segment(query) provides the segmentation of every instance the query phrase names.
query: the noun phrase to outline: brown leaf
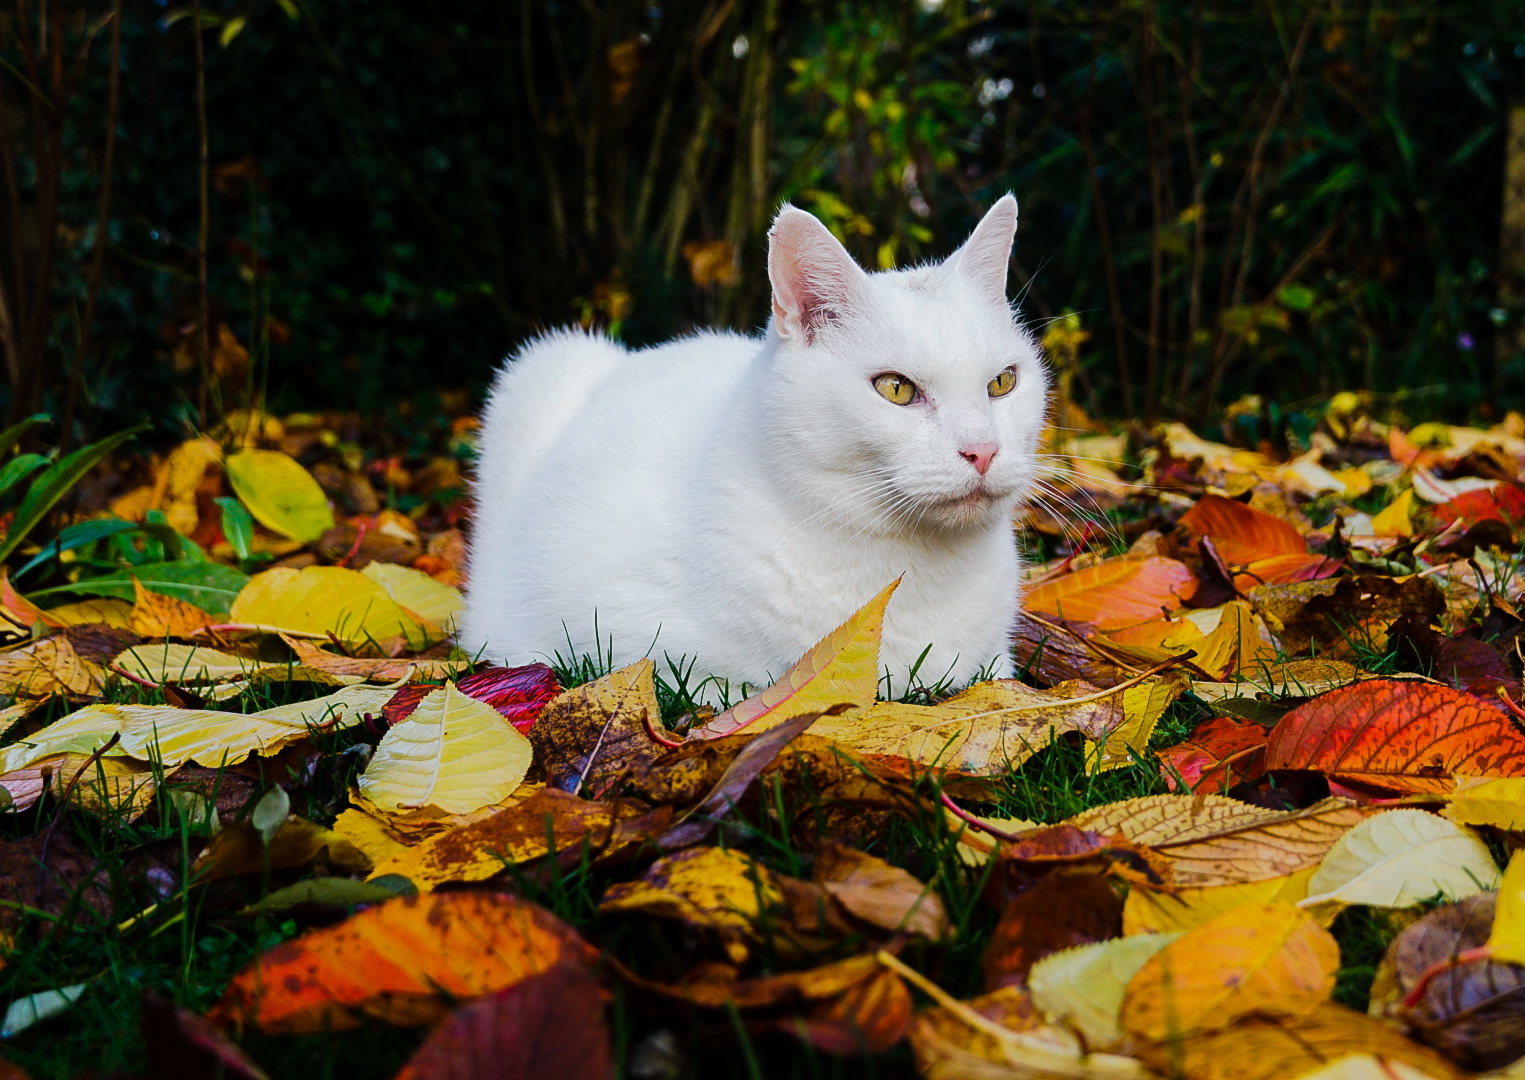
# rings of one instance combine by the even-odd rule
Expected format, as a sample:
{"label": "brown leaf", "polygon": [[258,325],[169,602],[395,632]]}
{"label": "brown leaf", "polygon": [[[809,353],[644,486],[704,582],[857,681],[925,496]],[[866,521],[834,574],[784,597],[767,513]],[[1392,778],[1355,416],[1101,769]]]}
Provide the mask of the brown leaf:
{"label": "brown leaf", "polygon": [[1051,619],[1028,612],[1018,622],[1014,640],[1014,655],[1018,670],[1050,684],[1079,679],[1105,689],[1140,673],[1154,663],[1131,655],[1125,647],[1111,645],[1107,639],[1093,640],[1099,632],[1094,625],[1069,623],[1056,617]]}
{"label": "brown leaf", "polygon": [[107,921],[115,912],[115,902],[106,871],[87,853],[82,850],[65,828],[57,828],[23,840],[0,842],[0,898],[17,905],[0,909],[0,927],[13,927],[19,921],[21,905],[56,915],[71,913],[73,921]]}
{"label": "brown leaf", "polygon": [[1517,699],[1522,693],[1521,676],[1513,670],[1507,659],[1508,653],[1497,648],[1499,641],[1486,641],[1465,633],[1452,636],[1444,636],[1422,618],[1411,614],[1396,620],[1389,629],[1389,646],[1396,649],[1401,659],[1445,684],[1490,698],[1501,688]]}
{"label": "brown leaf", "polygon": [[[281,639],[296,653],[301,666],[339,676],[359,676],[371,682],[392,683],[405,678],[412,680],[440,680],[447,677],[461,665],[447,660],[424,660],[419,658],[379,659],[338,656],[307,641],[282,634]],[[417,697],[421,699],[430,687],[422,687]],[[392,707],[390,703],[383,711]]]}
{"label": "brown leaf", "polygon": [[1008,902],[982,957],[986,988],[992,990],[1010,986],[1026,988],[1028,973],[1034,963],[1053,953],[1121,935],[1123,900],[1104,873],[1088,868],[1075,873],[1052,873]]}
{"label": "brown leaf", "polygon": [[1399,617],[1413,613],[1428,621],[1438,618],[1445,610],[1445,596],[1438,587],[1426,578],[1412,577],[1403,579],[1363,575],[1284,584],[1267,584],[1250,589],[1249,599],[1289,654],[1303,654],[1317,648],[1319,655],[1346,658],[1353,654],[1352,643],[1380,650],[1386,647],[1388,626]]}
{"label": "brown leaf", "polygon": [[1003,912],[1011,899],[1026,891],[1051,874],[1110,873],[1130,882],[1161,887],[1171,885],[1169,866],[1149,849],[1069,824],[1062,824],[1024,832],[1015,841],[1002,844],[997,852],[997,863],[985,887],[985,897]]}
{"label": "brown leaf", "polygon": [[[1457,955],[1487,943],[1493,926],[1497,893],[1488,891],[1436,909],[1400,932],[1387,949],[1372,988],[1373,1003],[1387,1006],[1386,1013],[1405,1026],[1416,1039],[1435,1047],[1469,1069],[1501,1068],[1525,1054],[1525,967],[1483,959],[1451,965]],[[1397,1006],[1426,974],[1430,977],[1422,996],[1410,1010]]]}
{"label": "brown leaf", "polygon": [[664,807],[644,817],[645,807],[628,799],[603,802],[585,800],[558,789],[547,788],[522,801],[475,822],[433,835],[376,866],[372,875],[399,874],[412,880],[422,892],[446,882],[482,881],[511,866],[547,855],[551,850],[580,852],[585,841],[593,854],[648,839],[670,820],[671,809]]}
{"label": "brown leaf", "polygon": [[528,735],[534,748],[536,764],[545,770],[547,785],[575,793],[587,786],[591,792],[599,792],[605,782],[625,770],[635,768],[660,756],[665,748],[647,735],[646,724],[660,724],[660,709],[653,680],[654,664],[648,657],[603,677],[564,692],[544,706]]}
{"label": "brown leaf", "polygon": [[190,638],[194,632],[215,624],[219,621],[203,609],[178,599],[146,589],[134,576],[133,581],[135,601],[129,620],[131,630],[147,639]]}
{"label": "brown leaf", "polygon": [[1215,795],[1193,797],[1156,795],[1100,806],[1070,818],[1069,825],[1092,832],[1126,837],[1129,842],[1147,847],[1168,870],[1170,882],[1179,889],[1274,879],[1316,865],[1342,835],[1374,811],[1346,799],[1330,798],[1302,810],[1270,810]]}
{"label": "brown leaf", "polygon": [[1269,734],[1265,762],[1266,770],[1306,769],[1321,772],[1339,779],[1405,793],[1450,791],[1455,772],[1476,776],[1525,776],[1525,739],[1502,707],[1449,687],[1407,680],[1375,679],[1325,693],[1287,714]]}
{"label": "brown leaf", "polygon": [[454,1010],[429,1036],[394,1080],[613,1080],[616,1074],[603,1010],[605,995],[590,972],[581,964],[562,963]]}
{"label": "brown leaf", "polygon": [[828,842],[817,851],[813,878],[852,915],[871,925],[893,933],[907,933],[936,941],[950,935],[951,928],[942,902],[938,894],[911,874],[865,852]]}
{"label": "brown leaf", "polygon": [[883,1053],[899,1042],[907,1034],[915,1008],[910,993],[897,974],[882,968],[849,986],[843,993],[807,1008],[801,1016],[774,1022],[778,1030],[807,1040],[818,1049],[840,1055],[867,1055]]}
{"label": "brown leaf", "polygon": [[838,705],[824,712],[809,712],[794,717],[749,738],[732,759],[701,804],[663,834],[658,841],[663,850],[671,851],[697,843],[710,833],[718,822],[730,813],[756,778],[773,763],[783,749],[823,716],[838,716],[846,707]]}
{"label": "brown leaf", "polygon": [[591,964],[597,954],[574,932],[542,908],[505,894],[472,891],[403,897],[372,907],[335,926],[316,930],[272,949],[234,978],[209,1017],[215,1023],[276,1033],[320,1032],[354,1027],[365,1017],[403,1026],[431,1023],[447,1015],[452,1002],[471,1000],[511,986],[565,963]]}
{"label": "brown leaf", "polygon": [[104,672],[97,666],[82,658],[68,638],[62,635],[56,635],[23,644],[0,653],[0,694],[32,699],[44,698],[56,693],[79,696],[97,694],[104,684]]}
{"label": "brown leaf", "polygon": [[372,869],[371,860],[342,835],[292,815],[283,822],[267,846],[259,830],[247,821],[229,823],[212,838],[192,867],[192,879],[197,884],[240,875],[261,873],[266,869],[289,869],[321,863],[345,874],[366,874]]}

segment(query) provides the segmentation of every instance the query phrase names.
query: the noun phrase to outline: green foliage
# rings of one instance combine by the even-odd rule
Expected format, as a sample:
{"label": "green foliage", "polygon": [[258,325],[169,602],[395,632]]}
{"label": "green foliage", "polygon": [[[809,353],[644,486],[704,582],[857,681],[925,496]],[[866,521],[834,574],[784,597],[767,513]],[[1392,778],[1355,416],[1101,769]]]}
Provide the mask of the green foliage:
{"label": "green foliage", "polygon": [[[8,557],[66,494],[93,468],[124,443],[146,429],[148,425],[140,425],[86,446],[53,462],[49,456],[21,452],[0,468],[0,499],[4,498],[24,480],[40,468],[47,467],[26,488],[0,541],[0,562]],[[21,439],[28,428],[46,418],[33,417],[0,434],[0,454],[5,453]]]}
{"label": "green foliage", "polygon": [[[1518,405],[1525,369],[1518,342],[1525,287],[1498,258],[1507,102],[1525,83],[1525,19],[1517,5],[1429,0],[1402,8],[1289,0],[1249,7],[1206,0],[1088,5],[1008,0],[718,5],[701,0],[500,6],[467,0],[444,9],[338,1],[207,4],[203,16],[208,133],[207,350],[198,345],[199,155],[192,20],[125,5],[112,199],[100,202],[109,97],[106,4],[69,6],[63,34],[80,67],[32,89],[60,106],[59,142],[36,95],[16,78],[35,67],[35,12],[2,15],[3,90],[22,102],[15,135],[16,214],[0,216],[0,246],[18,254],[5,283],[21,339],[11,369],[36,368],[10,388],[12,422],[46,405],[110,427],[151,409],[165,430],[263,401],[278,411],[321,403],[374,409],[433,388],[481,388],[494,362],[536,329],[576,320],[608,327],[638,345],[711,321],[751,330],[768,316],[764,229],[783,198],[818,212],[867,266],[900,265],[948,253],[995,195],[1011,189],[1023,203],[1016,279],[1033,322],[1076,309],[1092,336],[1072,371],[1076,395],[1095,411],[1197,415],[1249,391],[1286,402],[1347,387],[1424,399],[1429,409]],[[6,223],[53,215],[58,241],[45,253]]]}

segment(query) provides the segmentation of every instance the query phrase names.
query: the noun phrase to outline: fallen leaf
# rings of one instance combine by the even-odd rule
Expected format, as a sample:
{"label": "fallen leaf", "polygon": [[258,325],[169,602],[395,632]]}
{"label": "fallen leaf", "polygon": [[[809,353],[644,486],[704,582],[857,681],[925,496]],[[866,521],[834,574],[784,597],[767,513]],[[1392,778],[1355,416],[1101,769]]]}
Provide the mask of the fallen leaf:
{"label": "fallen leaf", "polygon": [[1261,775],[1267,731],[1260,724],[1241,722],[1230,716],[1219,716],[1205,722],[1194,729],[1185,742],[1158,752],[1161,776],[1173,791],[1182,787],[1191,792],[1222,793],[1241,781]]}
{"label": "fallen leaf", "polygon": [[[460,662],[449,660],[433,660],[418,658],[359,658],[336,655],[302,639],[283,635],[282,639],[296,654],[301,666],[310,670],[319,671],[342,678],[358,678],[377,683],[394,683],[406,679],[411,681],[436,680],[447,678],[462,666]],[[432,688],[419,686],[418,701]]]}
{"label": "fallen leaf", "polygon": [[1159,617],[1162,609],[1174,610],[1195,591],[1195,579],[1183,562],[1161,556],[1121,556],[1063,576],[1030,589],[1024,601],[1024,610],[1093,625],[1104,632]]}
{"label": "fallen leaf", "polygon": [[394,1080],[613,1080],[616,1075],[607,1027],[602,1014],[606,995],[585,966],[565,962],[458,1008],[431,1033]]}
{"label": "fallen leaf", "polygon": [[360,789],[380,807],[397,809],[433,805],[452,813],[465,813],[503,800],[523,781],[533,756],[529,740],[489,705],[463,694],[450,682],[427,696],[406,720],[388,729],[359,782]]}
{"label": "fallen leaf", "polygon": [[1413,535],[1412,521],[1414,493],[1412,488],[1407,488],[1385,508],[1372,518],[1372,533],[1379,537],[1395,537],[1406,538]]}
{"label": "fallen leaf", "polygon": [[1120,1014],[1126,986],[1149,959],[1182,936],[1178,933],[1135,935],[1085,944],[1045,956],[1034,964],[1027,980],[1033,1003],[1050,1022],[1078,1030],[1084,1037],[1086,1045],[1098,1049],[1109,1049],[1122,1038]]}
{"label": "fallen leaf", "polygon": [[379,584],[398,605],[411,615],[448,633],[453,633],[457,617],[464,605],[464,599],[459,589],[439,582],[418,570],[392,563],[371,561],[360,572]]}
{"label": "fallen leaf", "polygon": [[[1244,882],[1234,882],[1218,885],[1176,888],[1170,891],[1137,886],[1130,888],[1123,909],[1122,932],[1126,935],[1179,932],[1192,929],[1246,904],[1297,904],[1308,895],[1307,885],[1318,867],[1311,866],[1280,877]],[[1310,911],[1316,922],[1327,928],[1338,913],[1338,909],[1319,909]]]}
{"label": "fallen leaf", "polygon": [[300,881],[270,893],[240,912],[243,917],[283,914],[295,908],[341,909],[384,902],[400,895],[413,895],[418,891],[396,877],[380,881],[358,881],[348,877],[328,876]]}
{"label": "fallen leaf", "polygon": [[10,1003],[0,1027],[0,1039],[13,1038],[37,1024],[66,1011],[81,998],[88,987],[87,982],[43,991],[14,1000]]}
{"label": "fallen leaf", "polygon": [[[806,713],[792,718],[748,739],[733,756],[713,786],[698,805],[663,833],[657,842],[665,850],[675,850],[698,843],[710,833],[722,818],[730,814],[754,780],[775,761],[782,750],[821,717],[822,713]],[[839,715],[842,706],[836,706],[825,715]]]}
{"label": "fallen leaf", "polygon": [[[1476,1069],[1499,1068],[1525,1055],[1525,968],[1499,957],[1465,956],[1490,941],[1490,927],[1495,921],[1495,896],[1479,892],[1457,903],[1436,908],[1399,932],[1387,948],[1372,985],[1373,1015],[1385,1015],[1418,1041],[1429,1044],[1466,1067]],[[1398,1005],[1417,990],[1421,979],[1426,983],[1417,1001],[1407,1008]]]}
{"label": "fallen leaf", "polygon": [[141,1029],[144,1048],[154,1075],[182,1080],[269,1080],[268,1075],[239,1047],[204,1018],[150,990],[143,993],[141,1013]]}
{"label": "fallen leaf", "polygon": [[[563,692],[554,672],[547,664],[537,662],[513,667],[488,666],[459,679],[455,685],[461,692],[489,704],[519,730],[526,733],[532,728],[545,705]],[[409,715],[431,688],[426,686],[410,686],[399,690],[382,712],[389,725],[399,723]]]}
{"label": "fallen leaf", "polygon": [[35,700],[57,694],[83,696],[98,693],[104,684],[104,673],[95,665],[80,656],[67,637],[56,635],[37,640],[0,652],[0,693]]}
{"label": "fallen leaf", "polygon": [[948,937],[952,931],[942,900],[933,889],[905,870],[892,866],[871,854],[828,842],[817,851],[813,879],[851,915],[865,923],[893,933],[904,933],[934,941]]}
{"label": "fallen leaf", "polygon": [[982,963],[986,989],[1028,985],[1032,967],[1049,955],[1084,945],[1117,937],[1121,932],[1123,902],[1106,875],[1088,868],[1086,872],[1050,874],[1008,901],[984,952]]}
{"label": "fallen leaf", "polygon": [[1496,912],[1488,942],[1493,960],[1525,966],[1525,856],[1517,850],[1510,858],[1499,886]]}
{"label": "fallen leaf", "polygon": [[106,599],[97,599],[71,603],[48,609],[45,614],[50,622],[68,626],[99,623],[122,629],[130,629],[130,619],[133,605],[122,600]]}
{"label": "fallen leaf", "polygon": [[1374,679],[1325,693],[1288,713],[1269,734],[1265,760],[1266,770],[1308,769],[1346,780],[1400,792],[1446,792],[1452,787],[1452,773],[1482,776],[1525,776],[1525,740],[1502,707],[1449,687],[1405,680]]}
{"label": "fallen leaf", "polygon": [[1483,521],[1497,521],[1517,530],[1525,523],[1525,488],[1502,483],[1490,489],[1466,491],[1435,507],[1432,512],[1443,526],[1452,526],[1459,522],[1465,527],[1475,525]]}
{"label": "fallen leaf", "polygon": [[1484,777],[1457,775],[1455,779],[1455,789],[1442,814],[1461,825],[1486,825],[1509,831],[1525,832],[1525,777]]}
{"label": "fallen leaf", "polygon": [[1147,959],[1126,987],[1120,1013],[1121,1027],[1148,1040],[1162,1041],[1226,1026],[1239,1017],[1255,1014],[1303,1016],[1328,999],[1333,990],[1340,952],[1332,936],[1316,924],[1309,915],[1288,904],[1273,905],[1245,905],[1194,928]]}
{"label": "fallen leaf", "polygon": [[1190,1038],[1142,1045],[1135,1050],[1144,1063],[1164,1076],[1176,1075],[1189,1080],[1283,1080],[1300,1077],[1356,1053],[1368,1053],[1411,1066],[1434,1080],[1463,1080],[1466,1075],[1434,1051],[1408,1040],[1383,1022],[1331,1003],[1323,1003],[1305,1015],[1246,1017],[1231,1025]]}
{"label": "fallen leaf", "polygon": [[1177,887],[1202,887],[1278,878],[1318,864],[1347,832],[1372,813],[1347,799],[1331,798],[1304,809],[1277,812],[1219,796],[1156,795],[1107,804],[1076,815],[1066,822],[1076,828],[1108,835],[1120,834],[1132,843],[1148,847],[1170,868],[1171,882]]}
{"label": "fallen leaf", "polygon": [[1249,600],[1290,655],[1306,654],[1312,651],[1339,659],[1359,655],[1365,650],[1383,651],[1387,641],[1387,627],[1401,616],[1413,614],[1431,621],[1445,611],[1445,596],[1433,582],[1423,577],[1396,578],[1360,575],[1284,584],[1266,584],[1249,590]]}
{"label": "fallen leaf", "polygon": [[744,962],[749,956],[748,942],[760,942],[759,924],[774,909],[784,906],[784,895],[774,875],[766,867],[738,851],[705,846],[658,858],[638,880],[611,885],[605,892],[598,909],[601,914],[637,914],[676,920],[714,933],[734,964]]}
{"label": "fallen leaf", "polygon": [[1303,1075],[1297,1080],[1436,1080],[1433,1075],[1400,1061],[1371,1054],[1352,1054]]}
{"label": "fallen leaf", "polygon": [[192,865],[191,874],[194,885],[226,878],[278,869],[304,868],[317,864],[345,874],[367,874],[372,868],[371,859],[340,835],[300,817],[284,816],[270,828],[268,838],[253,820],[230,823],[215,834]]}
{"label": "fallen leaf", "polygon": [[[546,788],[520,803],[474,823],[441,832],[409,847],[400,846],[384,860],[378,859],[372,876],[403,875],[424,892],[446,882],[483,881],[508,867],[558,851],[578,851],[586,840],[595,851],[638,836],[644,827],[659,828],[663,820],[641,822],[642,805],[629,801],[599,802],[581,799],[558,789]],[[369,832],[356,833],[365,824],[347,816],[360,811],[347,811],[334,827],[362,846]],[[368,851],[378,847],[372,839]]]}
{"label": "fallen leaf", "polygon": [[147,638],[162,639],[167,637],[184,638],[195,632],[216,622],[207,611],[185,601],[146,589],[138,580],[134,579],[135,601],[129,619],[129,628]]}
{"label": "fallen leaf", "polygon": [[653,681],[654,664],[648,657],[634,664],[567,691],[545,705],[528,734],[538,764],[545,770],[548,785],[576,793],[585,787],[598,792],[604,782],[626,770],[659,757],[666,748],[647,734],[646,725],[661,725],[661,711]]}
{"label": "fallen leaf", "polygon": [[897,579],[804,655],[799,662],[771,686],[717,716],[694,733],[695,737],[706,739],[732,734],[746,727],[758,732],[804,712],[819,712],[844,701],[855,708],[868,708],[876,698],[879,677],[878,660],[885,608],[899,583]]}
{"label": "fallen leaf", "polygon": [[405,1026],[432,1023],[448,1015],[451,1004],[494,993],[565,963],[591,964],[597,955],[575,932],[543,909],[507,894],[473,891],[401,897],[366,910],[332,927],[315,930],[271,949],[233,979],[209,1017],[216,1024],[276,1033],[312,1033],[356,1027],[364,1018]]}
{"label": "fallen leaf", "polygon": [[1497,886],[1500,873],[1487,848],[1471,831],[1437,815],[1414,809],[1397,809],[1379,813],[1354,826],[1331,847],[1309,884],[1309,896],[1300,903],[1305,907],[1331,903],[1400,908],[1410,907],[1439,894],[1453,901]]}
{"label": "fallen leaf", "polygon": [[1178,521],[1194,538],[1210,537],[1225,561],[1243,566],[1279,555],[1301,555],[1307,553],[1307,543],[1301,533],[1290,523],[1238,501],[1206,493]]}
{"label": "fallen leaf", "polygon": [[66,752],[92,753],[120,732],[121,740],[109,754],[153,761],[170,768],[192,761],[212,767],[235,764],[253,753],[270,753],[292,740],[306,737],[311,729],[338,730],[361,722],[366,714],[378,714],[391,692],[385,689],[359,686],[344,688],[327,697],[280,706],[250,714],[159,706],[93,705],[77,711],[38,731],[25,742],[16,742],[0,751],[0,774],[8,774],[46,757]]}
{"label": "fallen leaf", "polygon": [[226,458],[224,465],[234,492],[256,520],[276,533],[302,543],[314,541],[334,525],[333,513],[321,488],[312,475],[290,456],[279,451],[254,449],[241,451]]}
{"label": "fallen leaf", "polygon": [[426,629],[404,611],[379,584],[360,572],[336,566],[310,566],[300,570],[283,567],[269,569],[249,579],[233,603],[229,616],[232,623],[323,637],[332,634],[347,645],[384,644],[395,639],[405,640],[410,648],[421,649],[428,643]]}

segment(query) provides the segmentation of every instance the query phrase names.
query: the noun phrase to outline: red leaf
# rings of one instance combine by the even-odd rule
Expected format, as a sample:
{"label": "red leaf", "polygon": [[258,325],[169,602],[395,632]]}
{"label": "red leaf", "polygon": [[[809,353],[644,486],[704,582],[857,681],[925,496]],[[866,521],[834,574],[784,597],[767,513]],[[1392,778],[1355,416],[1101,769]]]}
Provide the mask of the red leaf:
{"label": "red leaf", "polygon": [[1502,706],[1449,687],[1409,680],[1380,679],[1362,682],[1328,692],[1287,713],[1269,735],[1264,767],[1269,770],[1314,770],[1351,782],[1407,793],[1450,791],[1454,773],[1482,776],[1525,776],[1525,739]]}
{"label": "red leaf", "polygon": [[[493,707],[522,732],[533,726],[542,708],[563,691],[549,665],[538,662],[516,667],[488,667],[459,680],[456,685],[460,691]],[[390,726],[410,716],[424,696],[438,687],[432,684],[422,683],[404,687],[396,692],[383,708],[383,715]]]}
{"label": "red leaf", "polygon": [[609,1036],[603,1017],[604,995],[593,976],[581,965],[564,964],[459,1008],[431,1034],[394,1080],[611,1080],[615,1076]]}
{"label": "red leaf", "polygon": [[1158,753],[1162,763],[1161,774],[1172,791],[1179,787],[1178,776],[1192,791],[1218,793],[1238,782],[1261,774],[1267,730],[1258,724],[1239,721],[1231,717],[1216,717],[1198,726],[1184,743]]}
{"label": "red leaf", "polygon": [[1491,489],[1468,491],[1434,508],[1434,516],[1447,527],[1460,520],[1467,528],[1486,520],[1499,521],[1514,528],[1525,523],[1525,489],[1502,483]]}

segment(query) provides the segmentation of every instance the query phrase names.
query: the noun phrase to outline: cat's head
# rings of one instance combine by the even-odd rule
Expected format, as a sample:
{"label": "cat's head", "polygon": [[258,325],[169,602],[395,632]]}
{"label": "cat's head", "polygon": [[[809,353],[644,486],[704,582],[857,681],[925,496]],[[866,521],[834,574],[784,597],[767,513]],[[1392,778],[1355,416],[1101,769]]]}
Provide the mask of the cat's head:
{"label": "cat's head", "polygon": [[993,205],[962,247],[940,263],[899,271],[866,274],[822,223],[805,211],[785,205],[769,232],[769,270],[773,291],[768,405],[788,435],[776,446],[794,475],[818,481],[822,497],[838,502],[841,520],[860,528],[962,530],[1006,517],[1032,486],[1038,438],[1046,416],[1047,376],[1034,340],[1017,322],[1006,298],[1007,267],[1017,222],[1017,204],[1009,193]]}

